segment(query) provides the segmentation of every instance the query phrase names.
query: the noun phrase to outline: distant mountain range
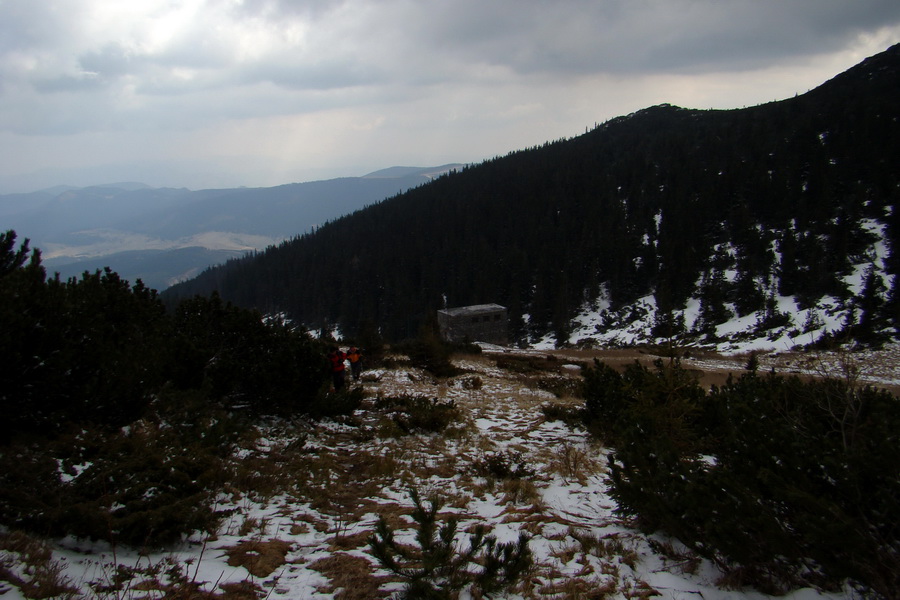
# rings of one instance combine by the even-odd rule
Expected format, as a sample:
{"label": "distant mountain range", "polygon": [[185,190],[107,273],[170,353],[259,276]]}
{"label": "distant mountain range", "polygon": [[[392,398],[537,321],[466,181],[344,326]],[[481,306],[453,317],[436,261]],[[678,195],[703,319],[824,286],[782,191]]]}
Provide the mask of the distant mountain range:
{"label": "distant mountain range", "polygon": [[32,246],[42,249],[44,266],[66,278],[109,266],[130,282],[140,278],[148,286],[161,290],[179,280],[191,277],[208,267],[310,231],[336,218],[425,183],[440,174],[463,166],[457,164],[434,167],[394,167],[362,176],[284,185],[275,187],[198,190],[154,188],[141,183],[127,182],[80,188],[61,186],[33,193],[0,195],[0,229],[15,229],[20,239],[29,238]]}
{"label": "distant mountain range", "polygon": [[[875,343],[895,336],[900,323],[900,211],[896,210],[900,192],[900,45],[896,45],[801,96],[740,110],[691,110],[663,104],[612,120],[579,137],[548,143],[453,172],[259,253],[212,269],[167,291],[166,299],[218,291],[225,299],[269,313],[282,312],[310,327],[336,328],[349,337],[377,328],[388,340],[414,336],[436,308],[496,302],[509,308],[512,338],[527,343],[550,339],[562,345],[593,337],[612,343],[635,323],[647,325],[643,342],[715,343],[725,336],[759,336],[798,345],[846,336]],[[588,331],[583,316],[596,315]]]}

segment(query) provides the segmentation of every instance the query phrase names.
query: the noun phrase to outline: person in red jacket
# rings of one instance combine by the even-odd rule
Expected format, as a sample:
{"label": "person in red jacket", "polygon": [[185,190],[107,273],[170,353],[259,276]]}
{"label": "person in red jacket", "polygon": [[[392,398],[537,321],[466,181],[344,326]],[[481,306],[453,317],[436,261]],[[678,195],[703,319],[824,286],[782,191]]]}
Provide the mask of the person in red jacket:
{"label": "person in red jacket", "polygon": [[331,352],[327,355],[330,362],[333,381],[335,391],[339,391],[344,387],[345,379],[345,368],[344,361],[348,356],[338,348],[334,347]]}

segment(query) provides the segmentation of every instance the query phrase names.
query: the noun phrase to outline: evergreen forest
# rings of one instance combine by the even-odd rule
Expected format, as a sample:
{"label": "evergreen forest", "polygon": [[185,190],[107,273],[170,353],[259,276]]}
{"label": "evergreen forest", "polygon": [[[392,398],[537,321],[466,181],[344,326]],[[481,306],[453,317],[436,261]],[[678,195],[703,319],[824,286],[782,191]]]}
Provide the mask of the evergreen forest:
{"label": "evergreen forest", "polygon": [[[875,342],[891,335],[900,323],[896,285],[898,216],[894,208],[900,192],[900,172],[894,167],[900,146],[900,44],[870,58],[806,94],[750,108],[731,110],[692,110],[662,104],[611,120],[577,137],[550,142],[458,170],[261,252],[214,268],[163,293],[167,302],[215,291],[232,303],[268,314],[283,313],[311,328],[336,328],[350,337],[376,325],[389,341],[412,337],[434,309],[492,302],[508,306],[513,338],[526,342],[550,333],[565,341],[578,310],[602,297],[616,310],[653,294],[661,326],[679,326],[675,319],[665,322],[692,298],[702,303],[696,334],[708,333],[729,317],[755,314],[772,317],[772,298],[787,295],[806,308],[825,296],[841,302],[854,315],[848,326],[855,337]],[[845,280],[858,266],[868,264],[870,277],[864,290],[853,293]],[[887,250],[883,261],[876,261],[874,250],[881,243]]]}

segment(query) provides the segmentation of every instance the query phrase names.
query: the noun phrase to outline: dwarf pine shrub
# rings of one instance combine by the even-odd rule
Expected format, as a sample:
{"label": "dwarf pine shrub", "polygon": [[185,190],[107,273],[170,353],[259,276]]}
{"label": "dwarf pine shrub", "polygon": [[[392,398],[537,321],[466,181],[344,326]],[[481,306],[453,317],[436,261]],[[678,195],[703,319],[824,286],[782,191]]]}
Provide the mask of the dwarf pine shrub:
{"label": "dwarf pine shrub", "polygon": [[644,530],[664,530],[702,556],[715,561],[738,585],[753,585],[767,593],[783,593],[797,586],[837,587],[849,580],[874,598],[892,598],[900,585],[900,443],[900,400],[888,392],[835,379],[808,380],[749,372],[707,392],[693,384],[677,363],[657,364],[654,371],[636,365],[620,373],[600,364],[586,374],[585,390],[588,420],[616,449],[610,457],[611,490],[622,514],[635,516]]}
{"label": "dwarf pine shrub", "polygon": [[[0,503],[0,526],[47,534],[82,536],[138,545],[163,545],[193,531],[212,527],[218,517],[209,504],[222,483],[224,458],[229,455],[237,432],[262,416],[322,415],[322,385],[328,377],[322,346],[305,332],[223,301],[219,296],[189,298],[168,312],[156,293],[138,281],[133,286],[108,269],[66,280],[48,279],[38,251],[29,252],[27,241],[15,250],[15,232],[0,233],[0,365]],[[327,410],[345,410],[360,398],[350,393],[336,402],[327,397]]]}
{"label": "dwarf pine shrub", "polygon": [[534,477],[537,471],[530,465],[522,453],[508,450],[498,452],[489,453],[473,461],[472,468],[475,474],[480,476],[503,480],[512,479],[528,479]]}
{"label": "dwarf pine shrub", "polygon": [[451,516],[441,524],[438,520],[442,502],[435,494],[427,500],[427,506],[421,500],[417,490],[412,487],[409,492],[415,506],[411,515],[416,525],[415,545],[402,544],[395,539],[393,530],[384,518],[379,519],[375,532],[369,539],[370,551],[383,567],[402,578],[407,584],[400,597],[409,600],[434,599],[449,599],[462,589],[470,587],[480,595],[491,595],[511,589],[532,566],[533,560],[529,545],[530,537],[522,532],[517,542],[498,543],[485,526],[479,524],[469,536],[467,545],[460,545],[457,541],[458,520]]}
{"label": "dwarf pine shrub", "polygon": [[561,421],[566,424],[573,427],[584,423],[585,419],[585,411],[584,406],[570,405],[559,403],[549,403],[541,406],[542,413],[547,421]]}
{"label": "dwarf pine shrub", "polygon": [[220,419],[184,426],[176,422],[162,424],[146,421],[124,430],[87,429],[39,445],[7,447],[0,454],[0,522],[27,530],[62,536],[69,535],[135,546],[159,547],[169,544],[194,531],[214,531],[220,518],[211,506],[226,473],[223,462],[232,447],[225,441],[226,433],[219,431]]}
{"label": "dwarf pine shrub", "polygon": [[450,425],[457,422],[461,419],[462,414],[453,400],[442,400],[419,395],[402,394],[397,396],[379,398],[376,403],[376,408],[383,411],[389,415],[393,423],[403,435],[415,433],[435,433],[443,431]]}

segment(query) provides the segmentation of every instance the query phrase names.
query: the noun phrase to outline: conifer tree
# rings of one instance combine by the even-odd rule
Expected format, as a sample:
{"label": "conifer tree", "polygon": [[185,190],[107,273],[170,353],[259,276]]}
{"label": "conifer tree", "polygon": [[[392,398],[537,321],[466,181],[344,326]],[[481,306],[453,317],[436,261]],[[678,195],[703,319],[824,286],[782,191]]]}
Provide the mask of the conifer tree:
{"label": "conifer tree", "polygon": [[731,317],[731,312],[725,305],[728,292],[728,286],[723,273],[714,267],[704,273],[698,292],[700,307],[698,318],[695,328],[700,332],[708,336],[714,337],[716,326],[725,322]]}
{"label": "conifer tree", "polygon": [[863,279],[863,286],[859,298],[858,306],[860,311],[859,322],[854,331],[855,336],[865,343],[877,344],[885,339],[884,330],[889,324],[888,318],[884,313],[883,308],[886,302],[885,298],[887,291],[881,278],[875,270],[874,265],[869,265]]}
{"label": "conifer tree", "polygon": [[399,576],[407,583],[401,597],[409,600],[446,599],[454,598],[463,588],[474,587],[476,594],[489,596],[513,587],[531,566],[533,560],[529,545],[530,536],[523,533],[515,543],[498,543],[483,525],[476,525],[465,545],[459,544],[457,538],[458,521],[453,515],[440,525],[438,518],[442,503],[439,497],[432,495],[424,504],[415,488],[411,488],[410,493],[414,506],[411,516],[417,527],[415,539],[417,547],[399,543],[394,536],[394,532],[383,517],[379,519],[374,535],[369,538],[369,546],[372,553],[382,566]]}

